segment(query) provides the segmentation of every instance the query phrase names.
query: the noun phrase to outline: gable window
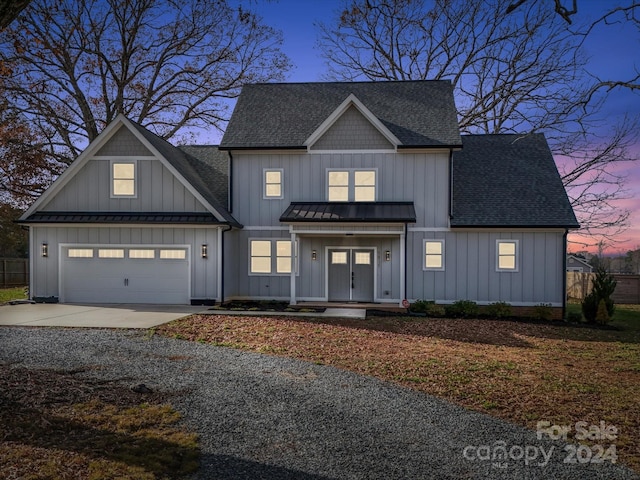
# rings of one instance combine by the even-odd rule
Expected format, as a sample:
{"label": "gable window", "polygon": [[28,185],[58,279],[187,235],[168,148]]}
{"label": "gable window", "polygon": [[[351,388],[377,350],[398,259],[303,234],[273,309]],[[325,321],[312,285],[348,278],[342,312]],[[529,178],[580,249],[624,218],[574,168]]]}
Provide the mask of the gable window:
{"label": "gable window", "polygon": [[376,200],[376,170],[359,170],[349,169],[347,170],[328,170],[327,177],[327,195],[328,201],[335,201],[346,202],[350,201],[359,202],[372,202]]}
{"label": "gable window", "polygon": [[511,271],[513,272],[518,271],[518,240],[496,240],[496,267],[497,271]]}
{"label": "gable window", "polygon": [[291,273],[293,262],[292,246],[290,240],[272,240],[252,239],[249,246],[250,258],[249,273],[254,275],[267,274],[278,274],[282,275]]}
{"label": "gable window", "polygon": [[136,162],[111,162],[111,192],[113,197],[136,197]]}
{"label": "gable window", "polygon": [[423,270],[444,270],[444,240],[424,240],[424,257]]}
{"label": "gable window", "polygon": [[283,169],[264,169],[264,194],[263,198],[268,199],[283,199]]}

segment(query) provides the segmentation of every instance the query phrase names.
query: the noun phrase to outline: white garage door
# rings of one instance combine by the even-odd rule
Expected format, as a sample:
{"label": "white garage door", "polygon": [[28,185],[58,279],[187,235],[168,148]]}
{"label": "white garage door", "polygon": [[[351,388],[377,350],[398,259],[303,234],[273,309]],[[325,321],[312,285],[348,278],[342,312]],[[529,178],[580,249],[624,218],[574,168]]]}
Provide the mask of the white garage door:
{"label": "white garage door", "polygon": [[67,303],[109,303],[152,304],[190,304],[188,248],[184,247],[108,246],[68,246],[62,248],[61,269],[62,284],[61,301]]}

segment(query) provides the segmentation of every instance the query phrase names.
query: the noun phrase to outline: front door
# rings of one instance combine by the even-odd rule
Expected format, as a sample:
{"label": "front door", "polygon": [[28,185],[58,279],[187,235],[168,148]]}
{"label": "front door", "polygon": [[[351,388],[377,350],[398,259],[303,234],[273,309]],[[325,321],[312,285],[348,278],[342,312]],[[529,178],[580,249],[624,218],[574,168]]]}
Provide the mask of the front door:
{"label": "front door", "polygon": [[328,250],[328,301],[370,302],[374,301],[374,250],[358,248],[337,248]]}

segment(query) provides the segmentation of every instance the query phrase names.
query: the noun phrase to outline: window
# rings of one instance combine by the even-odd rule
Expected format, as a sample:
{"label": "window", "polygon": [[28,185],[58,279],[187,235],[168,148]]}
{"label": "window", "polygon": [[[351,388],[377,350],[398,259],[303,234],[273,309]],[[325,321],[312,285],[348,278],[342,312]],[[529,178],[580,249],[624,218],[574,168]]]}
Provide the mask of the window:
{"label": "window", "polygon": [[135,183],[136,163],[134,162],[111,162],[112,186],[112,196],[117,197],[135,197],[136,195]]}
{"label": "window", "polygon": [[129,252],[128,258],[133,259],[151,259],[155,258],[155,250],[151,249],[130,249]]}
{"label": "window", "polygon": [[282,188],[283,170],[281,169],[274,170],[264,170],[264,199],[279,199],[283,198],[283,186]]}
{"label": "window", "polygon": [[249,273],[258,275],[263,274],[291,274],[294,255],[292,251],[291,240],[256,240],[250,240],[250,260]]}
{"label": "window", "polygon": [[497,246],[497,271],[518,271],[518,244],[517,240],[497,240],[496,244]]}
{"label": "window", "polygon": [[347,252],[341,251],[334,251],[332,252],[331,253],[331,263],[334,264],[347,264],[348,257],[347,256]]}
{"label": "window", "polygon": [[267,240],[250,240],[250,251],[251,261],[250,272],[256,274],[267,274],[271,273],[271,241]]}
{"label": "window", "polygon": [[424,240],[424,251],[425,253],[423,269],[428,270],[444,270],[444,240]]}
{"label": "window", "polygon": [[69,258],[93,258],[94,254],[94,250],[92,249],[73,248],[69,248],[67,253]]}
{"label": "window", "polygon": [[178,250],[170,249],[164,250],[166,249],[161,249],[160,252],[160,258],[163,259],[185,259],[186,257],[186,250],[182,249]]}
{"label": "window", "polygon": [[124,258],[124,249],[99,249],[98,252],[98,257],[101,258]]}
{"label": "window", "polygon": [[350,201],[361,202],[372,202],[376,200],[376,170],[329,170],[327,177],[327,195],[328,201],[337,201],[346,202]]}

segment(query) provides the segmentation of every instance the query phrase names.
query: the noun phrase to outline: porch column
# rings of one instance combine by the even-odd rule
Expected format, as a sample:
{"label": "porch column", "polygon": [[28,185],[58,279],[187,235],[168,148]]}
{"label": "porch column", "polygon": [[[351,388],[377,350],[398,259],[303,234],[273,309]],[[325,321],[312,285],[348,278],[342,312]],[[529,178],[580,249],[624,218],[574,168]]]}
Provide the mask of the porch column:
{"label": "porch column", "polygon": [[292,254],[291,259],[290,287],[290,304],[295,306],[296,302],[296,271],[299,261],[298,257],[299,253],[296,249],[296,234],[292,232],[291,235],[291,250]]}
{"label": "porch column", "polygon": [[399,306],[402,307],[402,303],[406,296],[406,272],[406,256],[405,245],[406,229],[405,225],[405,230],[400,236],[400,299]]}

